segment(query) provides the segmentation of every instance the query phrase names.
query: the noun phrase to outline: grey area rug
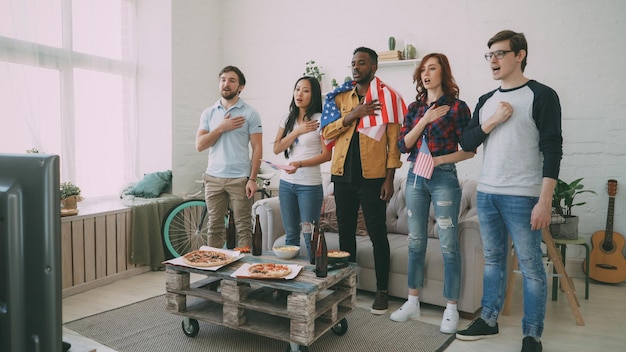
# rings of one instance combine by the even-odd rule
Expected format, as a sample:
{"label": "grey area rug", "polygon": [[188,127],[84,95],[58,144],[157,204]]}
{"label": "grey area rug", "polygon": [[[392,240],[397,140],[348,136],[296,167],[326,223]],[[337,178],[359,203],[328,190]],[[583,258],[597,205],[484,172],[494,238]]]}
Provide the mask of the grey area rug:
{"label": "grey area rug", "polygon": [[[182,332],[181,324],[183,317],[165,312],[165,296],[158,296],[137,303],[70,322],[64,325],[69,329],[118,351],[122,352],[187,351],[192,352],[199,351],[239,352],[244,351],[265,352],[281,352],[287,349],[289,343],[200,321],[200,330],[195,338],[188,337]],[[411,321],[404,323],[393,323],[386,315],[376,316],[361,308],[357,308],[347,316],[348,326],[347,332],[343,336],[339,336],[329,331],[317,339],[308,349],[313,352],[330,351],[350,352],[373,351],[402,351],[435,352],[444,351],[456,336],[441,333],[438,326],[432,325],[417,321]]]}

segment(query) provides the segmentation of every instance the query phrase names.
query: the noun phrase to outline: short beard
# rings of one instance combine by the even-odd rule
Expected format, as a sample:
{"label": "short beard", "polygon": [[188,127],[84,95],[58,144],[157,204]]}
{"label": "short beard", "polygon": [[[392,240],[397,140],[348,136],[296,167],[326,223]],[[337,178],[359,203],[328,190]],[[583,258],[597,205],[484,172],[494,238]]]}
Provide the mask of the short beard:
{"label": "short beard", "polygon": [[231,92],[231,94],[227,95],[226,95],[223,90],[221,94],[222,98],[223,98],[227,100],[231,100],[235,98],[238,94],[238,92]]}
{"label": "short beard", "polygon": [[375,75],[371,72],[366,76],[361,76],[360,80],[355,83],[359,84],[368,84],[374,79]]}

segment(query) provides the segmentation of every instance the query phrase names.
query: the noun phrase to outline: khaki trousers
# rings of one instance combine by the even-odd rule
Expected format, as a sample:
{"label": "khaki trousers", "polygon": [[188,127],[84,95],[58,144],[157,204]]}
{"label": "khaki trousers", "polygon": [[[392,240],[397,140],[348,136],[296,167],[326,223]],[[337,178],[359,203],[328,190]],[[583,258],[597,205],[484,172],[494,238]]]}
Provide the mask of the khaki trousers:
{"label": "khaki trousers", "polygon": [[226,238],[226,224],[225,219],[229,206],[229,202],[234,215],[234,219],[237,236],[237,246],[251,246],[252,232],[253,227],[252,218],[252,209],[253,199],[247,199],[245,186],[247,182],[247,177],[235,178],[220,178],[204,174],[205,198],[208,211],[208,245],[213,247],[220,248],[224,247]]}

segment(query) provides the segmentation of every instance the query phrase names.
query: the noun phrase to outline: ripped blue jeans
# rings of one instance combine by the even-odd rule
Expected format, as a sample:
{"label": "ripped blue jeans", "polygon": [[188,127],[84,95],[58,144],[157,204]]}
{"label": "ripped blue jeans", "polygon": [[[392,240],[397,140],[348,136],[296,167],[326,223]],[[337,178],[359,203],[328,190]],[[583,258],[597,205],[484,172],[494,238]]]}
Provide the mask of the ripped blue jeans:
{"label": "ripped blue jeans", "polygon": [[458,301],[460,293],[461,271],[461,259],[457,226],[461,199],[461,190],[458,179],[455,164],[444,164],[436,167],[430,180],[415,175],[412,171],[412,164],[408,173],[406,188],[406,201],[408,216],[409,241],[408,270],[408,288],[413,289],[421,289],[424,284],[425,258],[428,239],[428,228],[429,214],[432,202],[437,223],[435,224],[444,261],[444,297],[451,301]]}

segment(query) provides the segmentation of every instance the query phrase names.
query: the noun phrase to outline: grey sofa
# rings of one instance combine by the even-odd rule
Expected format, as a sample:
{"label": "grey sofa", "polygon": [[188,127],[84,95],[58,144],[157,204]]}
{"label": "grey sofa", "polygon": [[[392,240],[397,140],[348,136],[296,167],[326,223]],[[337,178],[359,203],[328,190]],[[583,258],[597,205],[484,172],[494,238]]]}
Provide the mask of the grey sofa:
{"label": "grey sofa", "polygon": [[[470,180],[461,180],[462,198],[458,226],[462,252],[462,271],[461,294],[457,309],[465,315],[472,316],[479,310],[482,293],[483,265],[484,265],[483,252],[476,209],[476,181]],[[406,177],[396,177],[394,184],[394,194],[387,207],[387,226],[391,255],[390,275],[388,292],[392,296],[406,298],[407,294],[408,231],[405,198]],[[445,307],[446,300],[443,296],[443,262],[438,239],[432,207],[429,228],[429,239],[426,260],[426,277],[424,287],[420,293],[420,301],[426,303]],[[253,206],[253,213],[259,215],[263,238],[264,249],[270,251],[273,245],[285,243],[278,197],[258,200]],[[357,236],[357,257],[358,289],[375,292],[376,286],[372,248],[371,242],[367,236]],[[338,249],[338,233],[325,231],[329,249]],[[324,187],[326,193],[332,193],[332,185],[326,176]],[[306,249],[302,240],[301,247],[301,255],[306,256]]]}

